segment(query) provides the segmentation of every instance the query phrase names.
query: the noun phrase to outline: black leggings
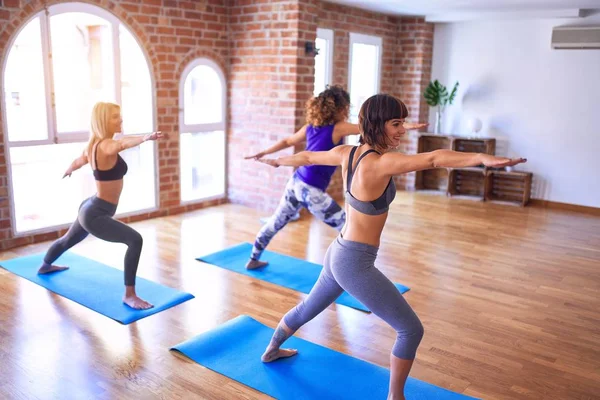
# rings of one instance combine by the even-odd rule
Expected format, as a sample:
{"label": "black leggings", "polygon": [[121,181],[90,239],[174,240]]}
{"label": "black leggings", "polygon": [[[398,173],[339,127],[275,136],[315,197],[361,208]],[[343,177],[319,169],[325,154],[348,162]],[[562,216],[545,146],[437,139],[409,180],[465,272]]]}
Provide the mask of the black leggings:
{"label": "black leggings", "polygon": [[134,286],[140,256],[143,243],[142,237],[137,231],[123,223],[112,218],[118,206],[94,196],[84,201],[80,206],[78,217],[65,235],[53,243],[44,257],[44,262],[51,265],[66,251],[87,237],[90,233],[94,236],[106,241],[126,244],[128,248],[125,255],[124,264],[124,280],[126,286]]}

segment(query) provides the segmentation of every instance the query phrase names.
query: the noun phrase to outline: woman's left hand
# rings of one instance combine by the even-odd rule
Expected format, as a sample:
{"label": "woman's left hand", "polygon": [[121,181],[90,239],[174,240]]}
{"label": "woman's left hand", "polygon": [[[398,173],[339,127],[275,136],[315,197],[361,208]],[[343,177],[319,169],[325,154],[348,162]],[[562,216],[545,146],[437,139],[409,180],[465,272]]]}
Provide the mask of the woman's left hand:
{"label": "woman's left hand", "polygon": [[406,130],[416,130],[420,129],[425,128],[428,126],[428,123],[406,123],[405,122],[404,127]]}
{"label": "woman's left hand", "polygon": [[168,135],[164,134],[163,135],[161,131],[157,131],[150,134],[148,134],[144,137],[144,141],[153,140],[158,140],[164,138],[168,138]]}

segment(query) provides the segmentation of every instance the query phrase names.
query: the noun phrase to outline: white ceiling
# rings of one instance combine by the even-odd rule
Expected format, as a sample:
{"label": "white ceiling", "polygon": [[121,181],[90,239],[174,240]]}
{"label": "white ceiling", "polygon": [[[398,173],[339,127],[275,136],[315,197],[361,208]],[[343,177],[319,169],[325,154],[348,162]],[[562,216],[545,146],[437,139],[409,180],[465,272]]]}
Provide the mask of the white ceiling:
{"label": "white ceiling", "polygon": [[334,3],[343,4],[363,9],[394,15],[411,15],[424,16],[429,22],[437,22],[497,18],[572,18],[581,17],[589,14],[591,9],[600,9],[600,0],[370,0],[325,0]]}

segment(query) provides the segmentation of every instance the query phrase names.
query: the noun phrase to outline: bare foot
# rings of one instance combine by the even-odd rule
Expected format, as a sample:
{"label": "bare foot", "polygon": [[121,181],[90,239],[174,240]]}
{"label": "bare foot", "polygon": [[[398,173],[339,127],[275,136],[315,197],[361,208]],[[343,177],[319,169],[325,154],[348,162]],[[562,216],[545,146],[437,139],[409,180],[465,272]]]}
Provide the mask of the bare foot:
{"label": "bare foot", "polygon": [[123,303],[134,309],[142,310],[149,309],[153,307],[153,305],[143,300],[135,295],[131,296],[124,296],[123,299]]}
{"label": "bare foot", "polygon": [[285,358],[293,356],[299,353],[296,349],[282,349],[268,348],[265,352],[261,357],[261,361],[265,363],[271,362],[276,360],[280,358]]}
{"label": "bare foot", "polygon": [[268,265],[268,262],[265,262],[257,260],[250,259],[247,263],[246,265],[246,269],[251,270],[260,268],[265,266]]}
{"label": "bare foot", "polygon": [[388,400],[406,400],[403,394],[397,395],[392,393],[388,393]]}
{"label": "bare foot", "polygon": [[63,271],[69,269],[69,267],[64,266],[60,266],[45,264],[43,264],[38,270],[38,274],[46,274],[54,272]]}

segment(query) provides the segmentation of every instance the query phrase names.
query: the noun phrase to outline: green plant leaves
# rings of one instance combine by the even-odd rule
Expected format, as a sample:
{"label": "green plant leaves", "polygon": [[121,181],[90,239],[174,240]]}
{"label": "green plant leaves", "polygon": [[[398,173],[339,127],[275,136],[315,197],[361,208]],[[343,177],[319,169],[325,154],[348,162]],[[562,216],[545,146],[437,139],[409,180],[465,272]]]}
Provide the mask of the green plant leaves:
{"label": "green plant leaves", "polygon": [[427,104],[433,107],[438,106],[445,106],[448,104],[452,104],[456,95],[459,84],[460,83],[456,82],[450,94],[448,93],[447,88],[443,85],[437,80],[435,80],[429,84],[425,90],[424,94]]}

